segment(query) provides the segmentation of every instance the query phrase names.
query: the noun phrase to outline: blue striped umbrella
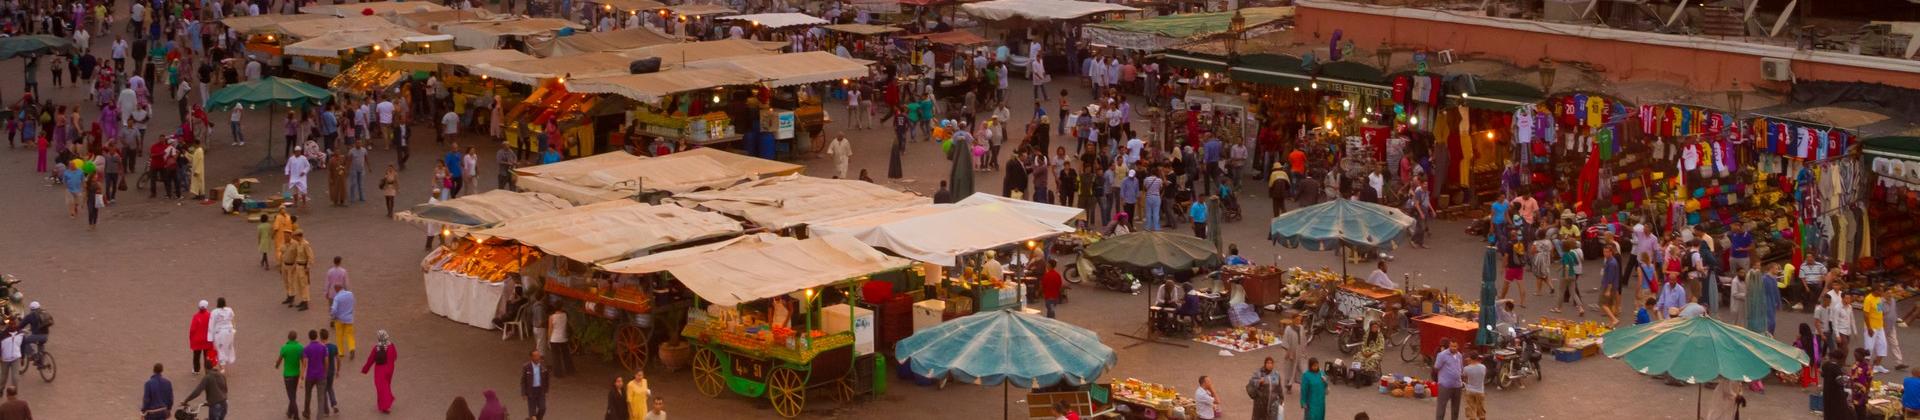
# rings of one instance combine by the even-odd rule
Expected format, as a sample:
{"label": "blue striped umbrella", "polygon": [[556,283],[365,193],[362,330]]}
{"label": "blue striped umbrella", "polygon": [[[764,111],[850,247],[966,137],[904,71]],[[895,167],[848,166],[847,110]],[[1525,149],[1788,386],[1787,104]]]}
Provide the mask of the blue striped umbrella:
{"label": "blue striped umbrella", "polygon": [[1274,218],[1271,223],[1271,238],[1283,246],[1320,251],[1336,249],[1341,245],[1390,249],[1407,239],[1415,220],[1398,209],[1381,205],[1346,199],[1335,200],[1293,210]]}
{"label": "blue striped umbrella", "polygon": [[974,314],[949,321],[919,332],[896,343],[896,357],[912,371],[924,377],[953,379],[980,385],[1002,385],[1032,389],[1062,384],[1080,386],[1092,383],[1117,363],[1117,353],[1110,347],[1101,343],[1095,332],[1060,321],[1008,309]]}

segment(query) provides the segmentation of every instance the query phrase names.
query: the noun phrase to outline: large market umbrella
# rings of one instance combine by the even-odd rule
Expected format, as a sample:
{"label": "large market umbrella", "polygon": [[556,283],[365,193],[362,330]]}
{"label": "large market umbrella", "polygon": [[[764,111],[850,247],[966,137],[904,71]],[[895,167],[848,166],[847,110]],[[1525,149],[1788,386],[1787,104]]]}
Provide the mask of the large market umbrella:
{"label": "large market umbrella", "polygon": [[[305,107],[326,102],[332,97],[332,93],[323,88],[297,80],[277,77],[267,77],[263,79],[229,85],[210,94],[206,108],[210,110],[225,109],[237,106],[244,106],[251,109],[263,104],[268,106],[270,116],[274,114],[274,107],[280,105],[292,107]],[[272,165],[271,146],[273,124],[268,123],[267,154],[262,162],[263,166]]]}
{"label": "large market umbrella", "polygon": [[1157,268],[1173,271],[1189,270],[1195,267],[1212,267],[1222,264],[1222,256],[1210,241],[1193,236],[1165,231],[1148,231],[1131,233],[1102,240],[1086,247],[1082,252],[1083,260],[1099,263],[1111,264],[1136,269],[1150,269]]}
{"label": "large market umbrella", "polygon": [[[1408,238],[1414,219],[1395,208],[1356,200],[1335,199],[1331,201],[1293,210],[1272,219],[1270,232],[1273,240],[1286,247],[1296,247],[1319,251],[1338,249],[1342,246],[1390,249]],[[1345,258],[1342,257],[1342,271],[1345,276]]]}
{"label": "large market umbrella", "polygon": [[[955,319],[918,332],[896,343],[896,354],[901,363],[916,374],[934,378],[948,377],[980,385],[1003,385],[1003,392],[1010,386],[1034,389],[1063,383],[1074,386],[1091,384],[1117,363],[1117,352],[1101,342],[1095,332],[1057,320],[1006,309],[975,314]],[[1003,395],[1003,416],[1006,403]]]}
{"label": "large market umbrella", "polygon": [[950,152],[952,165],[950,169],[950,197],[961,198],[970,196],[975,192],[974,183],[973,161],[970,147],[956,144]]}
{"label": "large market umbrella", "polygon": [[1809,358],[1802,350],[1767,336],[1705,316],[1672,319],[1614,330],[1602,337],[1601,350],[1607,357],[1624,360],[1631,368],[1644,374],[1654,375],[1663,374],[1691,384],[1701,384],[1721,379],[1741,381],[1758,381],[1776,371],[1795,372],[1809,363]]}
{"label": "large market umbrella", "polygon": [[70,39],[48,35],[27,35],[0,38],[0,59],[8,59],[23,55],[71,51],[75,46]]}

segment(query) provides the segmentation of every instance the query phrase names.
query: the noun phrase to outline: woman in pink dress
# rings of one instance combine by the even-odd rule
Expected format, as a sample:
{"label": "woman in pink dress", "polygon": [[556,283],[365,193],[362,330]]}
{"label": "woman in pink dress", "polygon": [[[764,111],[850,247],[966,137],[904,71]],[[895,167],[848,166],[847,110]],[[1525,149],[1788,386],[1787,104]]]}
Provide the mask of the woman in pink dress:
{"label": "woman in pink dress", "polygon": [[377,397],[377,408],[383,413],[389,413],[395,399],[391,389],[392,378],[397,357],[397,349],[391,341],[388,332],[380,329],[377,333],[377,342],[370,356],[363,366],[361,373],[365,374],[371,369],[373,373]]}

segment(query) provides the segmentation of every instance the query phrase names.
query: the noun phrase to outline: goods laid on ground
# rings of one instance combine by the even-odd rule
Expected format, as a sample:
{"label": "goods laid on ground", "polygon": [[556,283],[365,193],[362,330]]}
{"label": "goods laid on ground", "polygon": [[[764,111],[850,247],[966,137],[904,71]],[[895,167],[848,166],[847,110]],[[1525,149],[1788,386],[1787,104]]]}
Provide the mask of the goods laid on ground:
{"label": "goods laid on ground", "polygon": [[1237,327],[1198,336],[1193,341],[1204,343],[1238,352],[1249,352],[1280,344],[1281,340],[1277,335],[1270,331],[1252,327]]}
{"label": "goods laid on ground", "polygon": [[1127,405],[1143,410],[1150,410],[1160,414],[1154,418],[1175,418],[1176,413],[1193,413],[1195,404],[1191,398],[1181,395],[1175,387],[1147,382],[1132,378],[1112,384],[1112,396],[1115,403]]}

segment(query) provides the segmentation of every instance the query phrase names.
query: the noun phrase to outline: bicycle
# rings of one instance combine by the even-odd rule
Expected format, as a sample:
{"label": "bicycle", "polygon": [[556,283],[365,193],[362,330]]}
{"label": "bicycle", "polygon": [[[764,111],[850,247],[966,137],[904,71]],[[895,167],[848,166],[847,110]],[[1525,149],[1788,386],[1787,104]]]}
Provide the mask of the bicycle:
{"label": "bicycle", "polygon": [[39,375],[45,382],[49,383],[54,381],[57,375],[57,366],[54,356],[46,350],[43,343],[37,347],[32,357],[26,358],[22,360],[19,368],[18,374],[22,376],[26,375],[29,368],[33,368],[37,370]]}

